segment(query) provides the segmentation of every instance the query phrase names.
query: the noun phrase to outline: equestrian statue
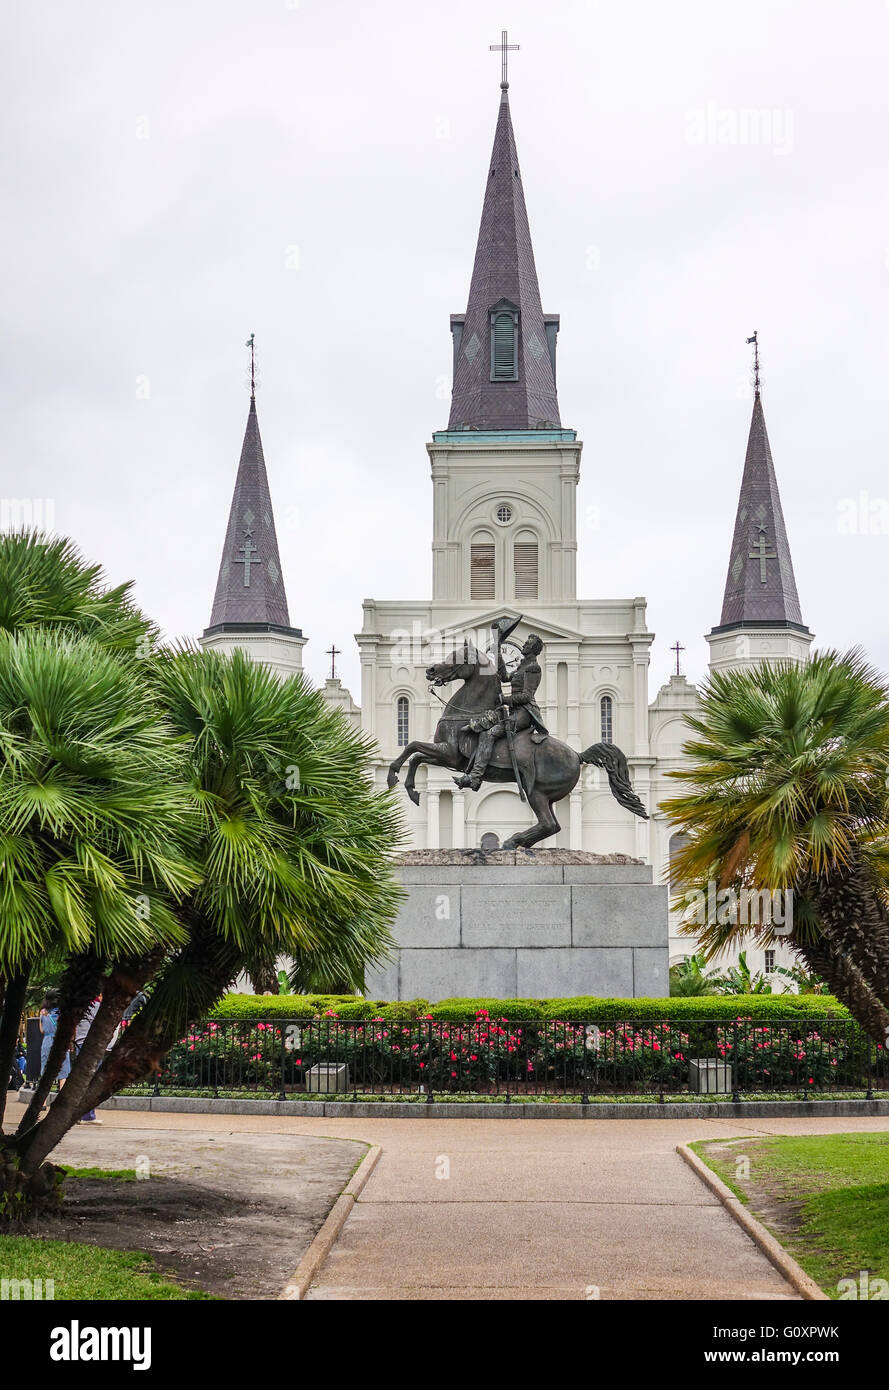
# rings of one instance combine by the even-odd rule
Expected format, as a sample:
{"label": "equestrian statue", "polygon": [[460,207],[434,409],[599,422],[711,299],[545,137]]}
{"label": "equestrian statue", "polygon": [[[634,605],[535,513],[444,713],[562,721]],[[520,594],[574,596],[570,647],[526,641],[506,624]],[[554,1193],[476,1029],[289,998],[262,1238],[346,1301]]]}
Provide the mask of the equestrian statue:
{"label": "equestrian statue", "polygon": [[[431,742],[410,741],[390,765],[387,782],[390,789],[398,783],[400,769],[409,761],[404,790],[415,804],[420,804],[414,780],[418,766],[424,763],[452,769],[460,774],[454,781],[458,787],[478,790],[483,782],[516,783],[522,800],[526,800],[537,819],[535,824],[505,841],[502,849],[528,848],[557,833],[561,828],[552,807],[575,788],[584,763],[605,769],[613,797],[633,814],[648,819],[646,809],[631,787],[627,759],[613,743],[600,742],[579,753],[546,730],[535,696],[542,677],[538,657],[544,646],[539,636],[531,634],[520,649],[506,640],[522,618],[504,617],[491,625],[495,638],[494,652],[480,653],[468,638],[445,660],[426,668],[426,677],[434,690],[456,680],[464,682],[445,705]],[[510,648],[513,658],[507,666],[503,646]]]}

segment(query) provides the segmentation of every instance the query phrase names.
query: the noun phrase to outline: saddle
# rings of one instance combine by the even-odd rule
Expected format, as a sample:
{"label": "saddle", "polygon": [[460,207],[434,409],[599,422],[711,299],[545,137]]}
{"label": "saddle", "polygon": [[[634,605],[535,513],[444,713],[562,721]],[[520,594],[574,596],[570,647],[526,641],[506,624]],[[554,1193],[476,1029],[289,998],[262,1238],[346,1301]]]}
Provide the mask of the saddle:
{"label": "saddle", "polygon": [[[514,739],[516,759],[526,791],[530,793],[536,779],[535,775],[534,744],[545,742],[548,736],[533,727],[516,733]],[[488,766],[488,770],[512,772],[512,765],[506,737],[497,739],[494,750]],[[474,759],[478,741],[478,735],[465,730],[459,737],[459,751],[466,760],[468,771]]]}

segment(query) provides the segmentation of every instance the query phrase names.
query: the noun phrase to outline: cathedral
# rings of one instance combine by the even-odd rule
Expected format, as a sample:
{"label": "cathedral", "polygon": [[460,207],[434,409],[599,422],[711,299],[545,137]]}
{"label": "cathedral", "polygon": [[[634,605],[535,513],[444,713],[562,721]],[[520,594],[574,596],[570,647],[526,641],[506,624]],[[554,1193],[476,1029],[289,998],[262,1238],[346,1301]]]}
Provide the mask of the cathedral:
{"label": "cathedral", "polygon": [[[503,80],[466,309],[452,315],[453,385],[449,420],[427,442],[432,492],[432,588],[426,598],[365,599],[358,643],[362,673],[359,701],[333,677],[325,684],[325,697],[375,740],[374,777],[383,788],[389,764],[412,739],[431,740],[442,706],[424,671],[468,636],[481,651],[491,645],[491,622],[505,615],[521,618],[515,639],[537,632],[544,642],[539,704],[548,729],[579,751],[598,741],[614,742],[627,756],[634,787],[651,819],[635,819],[612,798],[604,771],[587,765],[574,792],[555,808],[563,829],[548,845],[634,856],[652,865],[656,881],[670,882],[671,834],[659,804],[678,789],[666,773],[682,767],[687,715],[696,711],[697,689],[678,672],[649,700],[649,659],[652,642],[644,597],[578,597],[576,494],[583,446],[576,429],[561,422],[557,388],[558,316],[542,306],[506,80]],[[757,378],[722,607],[708,637],[711,671],[722,671],[768,660],[805,661],[813,636],[803,622]],[[222,651],[240,647],[285,677],[301,669],[304,636],[290,621],[255,401],[252,395],[212,610],[202,644]],[[419,770],[420,807],[403,800],[413,848],[454,848],[501,841],[530,822],[514,786],[486,784],[477,792],[459,790],[446,768]],[[679,961],[695,947],[671,925],[670,962]],[[770,970],[789,953],[748,951],[753,968]]]}

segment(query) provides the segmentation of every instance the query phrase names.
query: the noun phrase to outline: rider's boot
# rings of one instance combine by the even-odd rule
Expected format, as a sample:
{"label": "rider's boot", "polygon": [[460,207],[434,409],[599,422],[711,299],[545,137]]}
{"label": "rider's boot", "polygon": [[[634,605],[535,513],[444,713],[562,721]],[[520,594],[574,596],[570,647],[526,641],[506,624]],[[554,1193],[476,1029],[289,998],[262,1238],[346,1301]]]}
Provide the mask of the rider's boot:
{"label": "rider's boot", "polygon": [[478,791],[484,778],[485,772],[493,751],[495,736],[491,730],[486,730],[480,736],[473,765],[470,773],[455,781],[458,787],[467,787],[474,791]]}

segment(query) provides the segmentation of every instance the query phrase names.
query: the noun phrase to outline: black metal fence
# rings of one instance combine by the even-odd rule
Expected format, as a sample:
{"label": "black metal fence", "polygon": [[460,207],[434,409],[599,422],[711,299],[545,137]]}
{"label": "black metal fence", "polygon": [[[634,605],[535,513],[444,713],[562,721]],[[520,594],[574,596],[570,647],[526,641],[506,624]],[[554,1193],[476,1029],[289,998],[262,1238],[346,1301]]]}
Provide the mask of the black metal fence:
{"label": "black metal fence", "polygon": [[889,1064],[884,1048],[867,1039],[852,1020],[788,1016],[768,1023],[742,1017],[730,1022],[708,1020],[607,1022],[515,1020],[480,1015],[470,1022],[353,1020],[335,1018],[206,1022],[175,1045],[150,1089],[156,1094],[180,1091],[216,1095],[231,1093],[287,1098],[420,1096],[428,1100],[457,1095],[522,1099],[545,1096],[572,1099],[721,1095],[741,1099],[766,1094],[808,1096],[846,1094],[870,1098],[889,1089]]}

